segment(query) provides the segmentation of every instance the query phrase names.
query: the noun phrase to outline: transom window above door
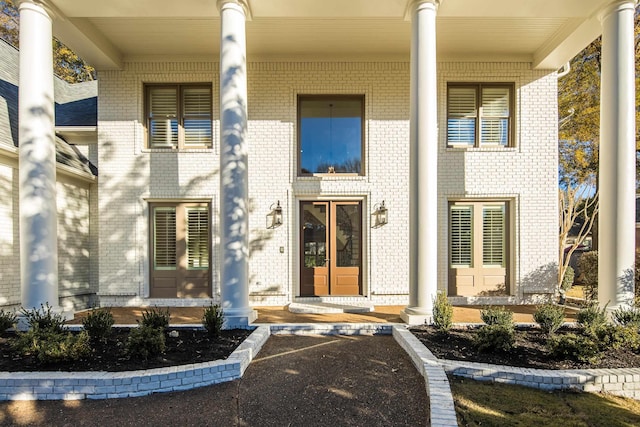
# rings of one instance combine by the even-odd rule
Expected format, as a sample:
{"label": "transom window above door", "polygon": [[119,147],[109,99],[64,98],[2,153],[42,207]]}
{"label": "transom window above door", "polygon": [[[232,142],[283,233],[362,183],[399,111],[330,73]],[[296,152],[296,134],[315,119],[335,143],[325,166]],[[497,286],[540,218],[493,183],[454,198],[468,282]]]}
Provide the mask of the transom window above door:
{"label": "transom window above door", "polygon": [[211,84],[185,84],[157,85],[145,85],[145,111],[148,148],[179,149],[211,148],[212,144],[212,101]]}
{"label": "transom window above door", "polygon": [[299,95],[298,100],[298,147],[299,151],[298,162],[298,175],[329,174],[350,174],[363,175],[364,125],[364,96],[327,95]]}
{"label": "transom window above door", "polygon": [[447,143],[449,147],[463,148],[470,147],[500,146],[505,147],[513,146],[513,84],[488,83],[484,84],[460,83],[449,83],[447,94]]}

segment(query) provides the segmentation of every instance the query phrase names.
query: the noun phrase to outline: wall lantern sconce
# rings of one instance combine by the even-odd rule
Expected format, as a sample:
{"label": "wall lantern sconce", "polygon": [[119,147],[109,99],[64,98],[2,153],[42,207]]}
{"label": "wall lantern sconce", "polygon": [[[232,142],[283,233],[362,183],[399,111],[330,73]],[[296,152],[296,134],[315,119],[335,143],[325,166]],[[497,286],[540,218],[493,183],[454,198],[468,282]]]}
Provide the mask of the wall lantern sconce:
{"label": "wall lantern sconce", "polygon": [[273,229],[278,227],[283,224],[283,211],[279,199],[276,204],[272,204],[270,207],[270,211],[266,217],[267,229]]}
{"label": "wall lantern sconce", "polygon": [[374,205],[374,213],[375,223],[374,227],[377,228],[387,224],[388,222],[388,210],[385,205],[384,199],[381,203]]}

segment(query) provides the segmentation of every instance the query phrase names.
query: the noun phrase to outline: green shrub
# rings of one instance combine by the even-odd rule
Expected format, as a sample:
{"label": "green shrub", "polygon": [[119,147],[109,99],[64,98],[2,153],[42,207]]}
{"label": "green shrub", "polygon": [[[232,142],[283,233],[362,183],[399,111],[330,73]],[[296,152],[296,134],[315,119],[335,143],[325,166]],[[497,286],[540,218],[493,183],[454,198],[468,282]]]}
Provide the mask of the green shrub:
{"label": "green shrub", "polygon": [[640,250],[637,249],[635,255],[635,290],[634,288],[635,294],[635,298],[636,306],[640,305]]}
{"label": "green shrub", "polygon": [[545,304],[538,307],[537,308],[533,316],[535,321],[547,335],[552,335],[560,328],[564,322],[564,308],[554,304]]}
{"label": "green shrub", "polygon": [[590,337],[582,335],[571,334],[551,336],[547,341],[547,345],[552,355],[559,360],[568,359],[583,362],[594,362],[598,360],[600,353],[599,345]]}
{"label": "green shrub", "polygon": [[92,340],[98,340],[106,338],[111,333],[114,322],[114,318],[109,308],[104,309],[92,309],[82,322],[84,329],[89,335]]}
{"label": "green shrub", "polygon": [[205,308],[202,319],[202,323],[205,329],[211,337],[218,337],[222,329],[223,324],[224,320],[224,315],[222,310],[219,305],[210,304],[210,306]]}
{"label": "green shrub", "polygon": [[66,361],[72,361],[77,360],[91,353],[91,348],[89,344],[89,335],[84,331],[75,335],[70,332],[59,332],[51,328],[47,329],[42,329],[38,327],[33,327],[27,331],[19,334],[14,346],[15,350],[24,356],[33,356],[38,363],[45,364]]}
{"label": "green shrub", "polygon": [[568,291],[573,285],[575,274],[574,270],[571,266],[567,266],[560,287],[564,292]]}
{"label": "green shrub", "polygon": [[478,350],[482,352],[491,351],[508,351],[514,346],[515,340],[515,334],[514,327],[503,324],[489,324],[481,327],[478,331],[478,333],[475,338],[475,344]]}
{"label": "green shrub", "polygon": [[433,315],[433,319],[434,325],[438,331],[443,332],[448,332],[452,325],[453,308],[446,295],[442,292],[438,292],[434,300]]}
{"label": "green shrub", "polygon": [[62,334],[65,321],[61,314],[52,312],[52,308],[47,302],[45,305],[41,304],[39,309],[34,308],[32,309],[26,309],[22,308],[21,312],[25,317],[30,329],[35,329],[54,332]]}
{"label": "green shrub", "polygon": [[638,332],[638,328],[634,326],[624,326],[605,324],[599,327],[595,331],[595,337],[597,338],[597,342],[601,350],[604,351],[611,349],[617,350],[623,347],[632,351],[637,352],[640,348],[640,335]]}
{"label": "green shrub", "polygon": [[513,313],[503,307],[486,307],[480,311],[482,322],[488,325],[513,325]]}
{"label": "green shrub", "polygon": [[165,349],[165,337],[162,329],[143,325],[139,327],[131,329],[125,345],[126,352],[130,357],[134,358],[138,357],[146,360],[150,357],[160,355]]}
{"label": "green shrub", "polygon": [[620,325],[635,325],[636,327],[640,327],[640,308],[634,306],[632,307],[620,307],[612,313],[613,320]]}
{"label": "green shrub", "polygon": [[577,314],[577,321],[584,329],[587,334],[593,335],[597,329],[606,324],[607,321],[606,316],[606,306],[602,310],[598,307],[597,303],[592,303],[587,306],[581,309]]}
{"label": "green shrub", "polygon": [[145,310],[142,314],[142,319],[141,326],[147,326],[153,328],[158,328],[164,330],[169,326],[170,316],[170,312],[168,308],[152,307],[151,309]]}
{"label": "green shrub", "polygon": [[584,285],[584,293],[586,300],[593,301],[597,300],[598,290],[598,251],[590,251],[582,254],[578,260],[577,266],[580,273],[580,277],[581,281]]}
{"label": "green shrub", "polygon": [[17,318],[15,313],[7,311],[0,309],[0,334],[4,333],[8,329],[14,326],[16,322]]}

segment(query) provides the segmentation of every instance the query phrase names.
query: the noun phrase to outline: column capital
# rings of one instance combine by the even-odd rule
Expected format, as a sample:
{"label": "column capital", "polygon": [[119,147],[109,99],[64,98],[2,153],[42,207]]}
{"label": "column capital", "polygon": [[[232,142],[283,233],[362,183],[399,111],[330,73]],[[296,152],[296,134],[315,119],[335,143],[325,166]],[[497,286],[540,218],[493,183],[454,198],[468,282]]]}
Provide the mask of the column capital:
{"label": "column capital", "polygon": [[433,8],[436,12],[444,0],[409,0],[405,12],[405,17],[404,17],[406,21],[412,21],[412,16],[414,11],[424,8]]}
{"label": "column capital", "polygon": [[229,7],[238,10],[242,10],[245,16],[245,19],[251,21],[252,17],[251,9],[248,0],[217,0],[217,7],[220,12],[225,8]]}
{"label": "column capital", "polygon": [[41,13],[45,14],[51,20],[63,20],[64,16],[61,11],[47,0],[18,0],[15,2],[18,10],[25,9],[29,9]]}
{"label": "column capital", "polygon": [[614,0],[602,8],[597,14],[598,18],[601,22],[609,15],[614,12],[625,10],[625,9],[634,11],[638,0]]}

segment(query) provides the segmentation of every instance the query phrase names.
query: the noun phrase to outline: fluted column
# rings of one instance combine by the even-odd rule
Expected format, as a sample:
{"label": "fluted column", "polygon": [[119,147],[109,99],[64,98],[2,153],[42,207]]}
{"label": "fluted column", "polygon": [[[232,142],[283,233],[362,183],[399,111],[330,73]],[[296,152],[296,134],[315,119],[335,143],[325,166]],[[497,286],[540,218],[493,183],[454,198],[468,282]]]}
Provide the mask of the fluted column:
{"label": "fluted column", "polygon": [[248,188],[247,95],[245,22],[247,15],[247,4],[242,0],[219,0],[217,4],[220,12],[221,26],[220,51],[220,136],[221,143],[220,158],[220,235],[222,250],[221,271],[221,303],[225,316],[225,327],[230,328],[247,325],[257,318],[256,312],[249,307],[248,292],[249,229],[248,224],[249,207]]}
{"label": "fluted column", "polygon": [[58,265],[56,189],[56,165],[52,41],[52,17],[40,1],[21,1],[19,5],[20,25],[19,123],[19,203],[20,237],[21,302],[25,309],[37,308],[46,303],[58,310]]}
{"label": "fluted column", "polygon": [[635,213],[635,84],[634,19],[635,1],[615,1],[601,13],[602,36],[601,97],[599,173],[599,224],[598,299],[601,306],[608,304],[609,309],[633,303],[634,293]]}
{"label": "fluted column", "polygon": [[438,142],[437,113],[436,17],[439,0],[416,0],[412,5],[412,18],[410,108],[410,285],[410,297],[409,304],[400,314],[405,323],[415,324],[433,321],[433,299],[437,292],[437,262],[438,258],[437,237],[437,214],[438,210],[437,179],[437,146]]}

